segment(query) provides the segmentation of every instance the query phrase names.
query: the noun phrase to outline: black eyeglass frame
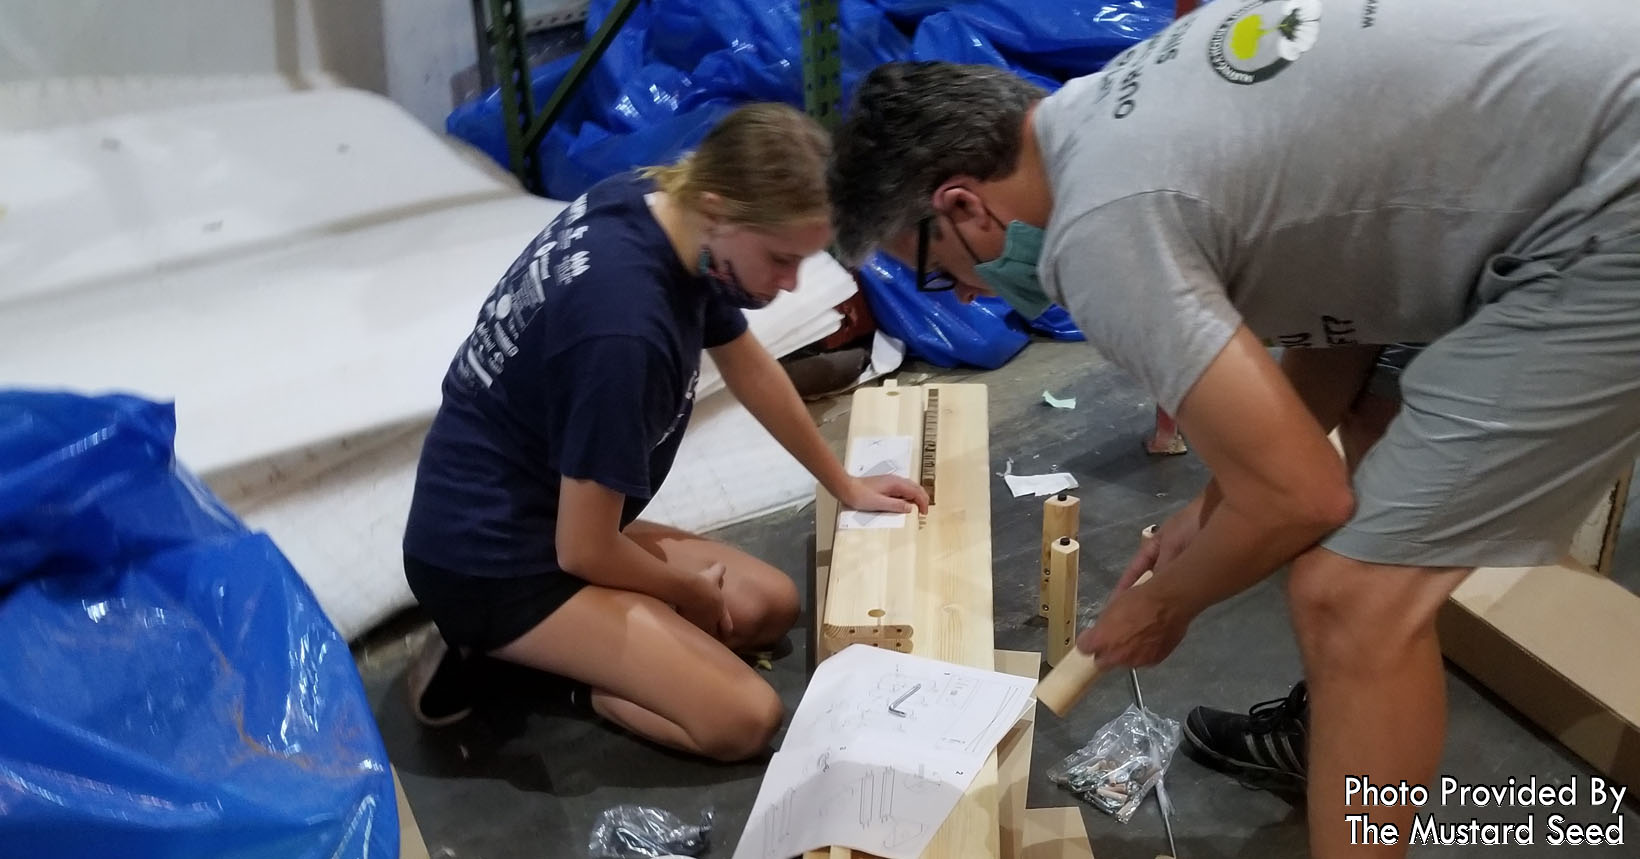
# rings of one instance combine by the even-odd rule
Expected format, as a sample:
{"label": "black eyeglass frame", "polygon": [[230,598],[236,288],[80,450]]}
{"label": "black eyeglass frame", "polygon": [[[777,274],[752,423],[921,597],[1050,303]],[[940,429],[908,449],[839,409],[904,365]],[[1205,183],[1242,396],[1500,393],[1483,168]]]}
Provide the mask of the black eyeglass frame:
{"label": "black eyeglass frame", "polygon": [[938,269],[930,271],[928,267],[928,253],[933,217],[929,216],[920,220],[918,224],[919,231],[916,258],[916,289],[920,292],[941,292],[953,290],[957,281],[948,273]]}

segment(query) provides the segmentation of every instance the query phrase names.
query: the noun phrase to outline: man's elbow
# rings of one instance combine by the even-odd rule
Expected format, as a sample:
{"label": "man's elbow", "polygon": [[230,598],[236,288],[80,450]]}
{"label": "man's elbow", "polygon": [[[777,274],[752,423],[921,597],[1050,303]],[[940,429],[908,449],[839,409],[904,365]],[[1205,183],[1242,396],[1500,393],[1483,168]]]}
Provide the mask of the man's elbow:
{"label": "man's elbow", "polygon": [[1309,487],[1295,496],[1297,502],[1290,511],[1293,518],[1307,528],[1321,534],[1329,533],[1345,525],[1354,515],[1357,501],[1350,486],[1346,481],[1329,482]]}

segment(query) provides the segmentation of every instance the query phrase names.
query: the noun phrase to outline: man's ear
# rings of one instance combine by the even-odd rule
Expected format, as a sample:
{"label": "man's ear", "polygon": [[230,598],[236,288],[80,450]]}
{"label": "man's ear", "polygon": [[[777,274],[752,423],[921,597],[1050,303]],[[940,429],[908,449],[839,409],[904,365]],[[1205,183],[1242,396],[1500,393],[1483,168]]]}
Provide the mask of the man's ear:
{"label": "man's ear", "polygon": [[982,200],[973,190],[979,184],[970,176],[957,176],[950,179],[940,185],[934,192],[931,199],[931,204],[934,210],[956,223],[983,217],[985,211]]}

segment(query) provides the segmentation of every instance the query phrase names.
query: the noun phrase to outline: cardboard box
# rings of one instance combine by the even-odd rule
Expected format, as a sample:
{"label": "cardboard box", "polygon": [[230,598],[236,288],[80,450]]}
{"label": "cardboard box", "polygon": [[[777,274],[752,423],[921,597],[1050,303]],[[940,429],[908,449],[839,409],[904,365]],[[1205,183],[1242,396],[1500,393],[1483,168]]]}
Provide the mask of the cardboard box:
{"label": "cardboard box", "polygon": [[1602,773],[1640,793],[1640,596],[1570,560],[1561,565],[1529,568],[1480,568],[1456,591],[1443,608],[1438,622],[1444,654]]}
{"label": "cardboard box", "polygon": [[429,853],[395,770],[393,776],[397,800],[400,837],[400,859],[430,859]]}

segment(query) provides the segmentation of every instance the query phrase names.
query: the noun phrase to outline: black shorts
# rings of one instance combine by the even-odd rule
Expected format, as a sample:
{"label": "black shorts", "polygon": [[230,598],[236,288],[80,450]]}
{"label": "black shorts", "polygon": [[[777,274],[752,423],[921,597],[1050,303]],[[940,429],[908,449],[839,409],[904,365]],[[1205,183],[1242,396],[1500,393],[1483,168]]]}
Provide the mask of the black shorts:
{"label": "black shorts", "polygon": [[423,609],[431,618],[450,647],[468,647],[478,653],[487,653],[514,641],[538,625],[587,585],[585,581],[567,573],[555,572],[512,577],[492,577],[463,574],[426,563],[405,554],[404,565],[409,587]]}

